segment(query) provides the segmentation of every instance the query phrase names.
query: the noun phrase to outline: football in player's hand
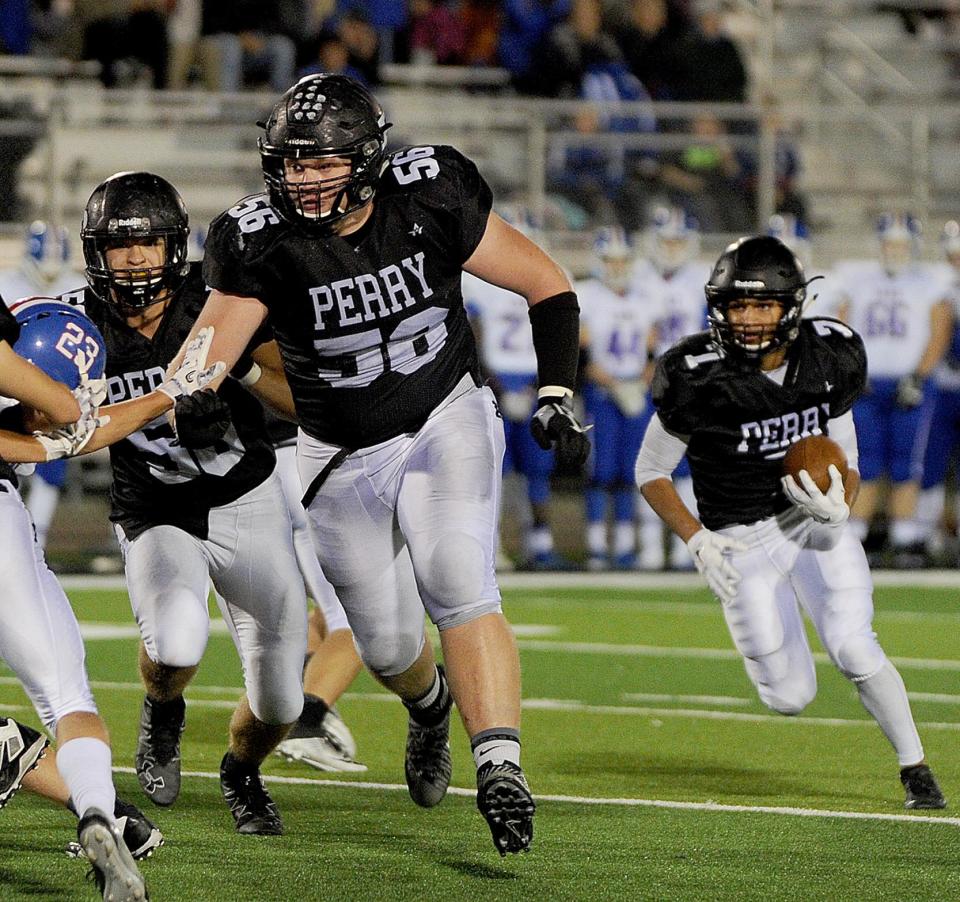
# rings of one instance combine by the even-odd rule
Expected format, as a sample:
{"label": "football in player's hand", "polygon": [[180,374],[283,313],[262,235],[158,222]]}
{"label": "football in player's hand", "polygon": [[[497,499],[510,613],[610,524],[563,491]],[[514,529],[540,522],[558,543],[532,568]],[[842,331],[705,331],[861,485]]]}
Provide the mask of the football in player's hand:
{"label": "football in player's hand", "polygon": [[783,460],[783,475],[792,475],[797,484],[803,487],[798,475],[801,470],[806,470],[821,491],[825,493],[829,490],[831,482],[828,469],[831,464],[837,467],[842,477],[846,479],[848,472],[848,463],[844,452],[840,445],[825,435],[814,435],[800,439],[791,445]]}

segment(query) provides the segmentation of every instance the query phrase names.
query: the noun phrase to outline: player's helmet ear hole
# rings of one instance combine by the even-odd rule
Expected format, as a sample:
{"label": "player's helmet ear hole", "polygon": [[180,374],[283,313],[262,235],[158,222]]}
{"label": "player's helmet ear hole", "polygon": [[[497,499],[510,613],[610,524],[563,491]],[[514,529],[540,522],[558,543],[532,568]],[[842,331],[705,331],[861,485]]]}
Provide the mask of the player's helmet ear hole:
{"label": "player's helmet ear hole", "polygon": [[[800,263],[792,251],[777,238],[770,236],[757,236],[741,239],[728,246],[716,263],[705,287],[708,310],[708,322],[717,348],[726,355],[749,361],[758,361],[762,356],[791,343],[797,336],[808,283]],[[782,306],[779,322],[758,340],[756,331],[750,339],[746,331],[731,324],[728,312],[730,304],[737,299],[774,300]]]}

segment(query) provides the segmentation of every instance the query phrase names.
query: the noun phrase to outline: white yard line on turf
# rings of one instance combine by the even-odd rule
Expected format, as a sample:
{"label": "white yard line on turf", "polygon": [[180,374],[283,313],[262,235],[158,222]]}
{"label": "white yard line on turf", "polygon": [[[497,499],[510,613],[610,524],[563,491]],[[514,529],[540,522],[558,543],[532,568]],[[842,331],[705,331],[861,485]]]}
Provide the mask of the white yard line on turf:
{"label": "white yard line on turf", "polygon": [[624,701],[645,702],[684,703],[740,707],[752,704],[752,700],[747,698],[722,696],[698,695],[682,695],[647,693],[624,693],[622,697]]}
{"label": "white yard line on turf", "polygon": [[[541,589],[594,588],[654,589],[681,590],[706,587],[701,577],[695,573],[569,573],[500,573],[497,578],[501,588]],[[874,585],[895,587],[916,586],[940,588],[960,588],[960,570],[929,570],[889,571],[879,570],[872,573]],[[91,575],[64,575],[59,579],[65,589],[124,589],[126,584],[122,574],[105,576]]]}
{"label": "white yard line on turf", "polygon": [[[827,810],[774,806],[733,805],[710,802],[694,802],[631,798],[600,798],[536,793],[536,801],[614,807],[645,807],[725,813],[751,813],[820,818],[833,818],[933,824],[960,827],[959,817]],[[401,792],[408,792],[406,784],[398,784],[282,776],[268,773],[265,777],[266,783],[304,786],[333,787],[344,789]],[[450,786],[448,794],[472,799],[476,797],[476,790]],[[183,771],[182,776],[214,780],[219,780],[219,773]],[[135,774],[135,769],[127,767],[114,767],[113,772]]]}

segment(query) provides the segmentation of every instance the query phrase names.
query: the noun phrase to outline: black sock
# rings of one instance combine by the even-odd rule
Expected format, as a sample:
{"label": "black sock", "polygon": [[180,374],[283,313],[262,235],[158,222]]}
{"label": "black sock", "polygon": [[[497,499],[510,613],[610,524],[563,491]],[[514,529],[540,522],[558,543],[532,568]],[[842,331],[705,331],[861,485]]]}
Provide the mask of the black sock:
{"label": "black sock", "polygon": [[451,704],[451,699],[443,668],[440,664],[436,668],[435,678],[429,690],[419,698],[411,701],[403,701],[414,721],[423,726],[432,727],[441,723],[447,714]]}
{"label": "black sock", "polygon": [[304,727],[309,728],[318,729],[322,725],[323,721],[330,709],[326,702],[322,699],[314,695],[308,693],[304,693],[304,700],[303,709],[297,722]]}

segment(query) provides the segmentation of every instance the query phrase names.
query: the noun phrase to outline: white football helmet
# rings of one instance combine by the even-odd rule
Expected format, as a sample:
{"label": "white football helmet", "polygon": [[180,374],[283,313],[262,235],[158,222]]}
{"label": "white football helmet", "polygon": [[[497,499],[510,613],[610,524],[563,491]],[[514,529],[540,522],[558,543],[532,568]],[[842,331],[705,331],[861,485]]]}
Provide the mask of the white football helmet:
{"label": "white football helmet", "polygon": [[609,226],[598,229],[595,235],[593,247],[593,275],[617,294],[625,294],[630,280],[631,265],[633,257],[633,250],[627,234],[621,226]]}
{"label": "white football helmet", "polygon": [[688,262],[696,258],[700,248],[700,237],[699,224],[695,218],[679,207],[658,207],[654,212],[646,234],[647,251],[655,267],[664,275],[672,273]]}
{"label": "white football helmet", "polygon": [[50,224],[42,220],[35,220],[28,226],[25,237],[24,268],[33,279],[47,285],[51,284],[62,274],[70,259],[70,245],[67,230],[63,227]]}
{"label": "white football helmet", "polygon": [[901,212],[897,213],[885,212],[880,215],[877,222],[877,235],[879,240],[881,261],[888,274],[895,275],[910,265],[919,257],[922,228],[918,219],[910,213]]}

